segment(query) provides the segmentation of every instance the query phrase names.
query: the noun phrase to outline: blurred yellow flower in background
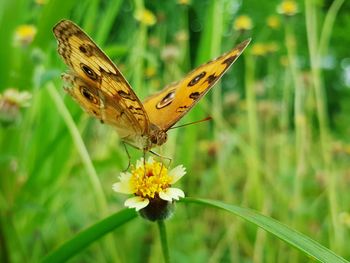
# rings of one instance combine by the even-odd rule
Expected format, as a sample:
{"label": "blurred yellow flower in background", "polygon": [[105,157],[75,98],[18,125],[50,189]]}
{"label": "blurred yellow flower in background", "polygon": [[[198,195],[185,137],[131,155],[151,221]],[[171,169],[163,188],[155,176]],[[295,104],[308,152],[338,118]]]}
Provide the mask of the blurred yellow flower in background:
{"label": "blurred yellow flower in background", "polygon": [[242,16],[237,17],[235,21],[234,22],[233,28],[238,31],[244,31],[251,30],[253,28],[253,24],[252,21],[250,17],[246,15],[240,15]]}
{"label": "blurred yellow flower in background", "polygon": [[151,26],[155,24],[157,20],[155,15],[149,10],[145,9],[141,10],[136,11],[135,15],[135,19],[142,23],[143,24],[147,26]]}
{"label": "blurred yellow flower in background", "polygon": [[178,4],[185,5],[189,5],[190,4],[190,0],[178,0],[178,2],[177,0]]}
{"label": "blurred yellow flower in background", "polygon": [[37,32],[37,30],[35,26],[31,25],[23,24],[25,25],[21,25],[16,28],[14,37],[15,45],[24,46],[26,46],[30,44],[33,40]]}
{"label": "blurred yellow flower in background", "polygon": [[268,51],[266,45],[262,43],[254,43],[256,44],[252,45],[251,49],[251,53],[256,56],[262,56],[266,55]]}
{"label": "blurred yellow flower in background", "polygon": [[35,3],[39,5],[43,5],[47,4],[48,0],[35,0]]}
{"label": "blurred yellow flower in background", "polygon": [[274,53],[278,51],[279,49],[279,47],[278,43],[273,41],[274,42],[270,42],[266,44],[266,47],[265,47],[268,53]]}
{"label": "blurred yellow flower in background", "polygon": [[284,0],[279,6],[278,4],[277,11],[278,13],[287,16],[294,16],[297,12],[298,14],[298,7],[297,3],[293,0]]}
{"label": "blurred yellow flower in background", "polygon": [[280,21],[279,17],[275,15],[272,15],[268,17],[266,23],[267,21],[267,25],[272,29],[278,29],[280,26]]}

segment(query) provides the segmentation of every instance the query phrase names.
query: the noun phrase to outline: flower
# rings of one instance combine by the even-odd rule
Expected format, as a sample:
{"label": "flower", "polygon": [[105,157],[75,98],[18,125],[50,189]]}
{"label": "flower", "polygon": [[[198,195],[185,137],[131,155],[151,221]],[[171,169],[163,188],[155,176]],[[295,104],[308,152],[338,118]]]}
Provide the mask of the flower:
{"label": "flower", "polygon": [[142,23],[143,24],[147,26],[151,26],[155,24],[157,20],[155,16],[150,10],[144,9],[142,10],[140,10],[136,11],[135,15],[135,19]]}
{"label": "flower", "polygon": [[167,62],[176,60],[180,55],[180,50],[176,45],[170,44],[164,47],[161,52],[161,56],[162,60],[166,61]]}
{"label": "flower", "polygon": [[35,26],[31,25],[21,25],[16,28],[15,33],[14,41],[16,45],[22,46],[26,46],[30,44],[33,40],[37,32],[37,30]]}
{"label": "flower", "polygon": [[253,24],[251,18],[249,16],[245,15],[240,15],[242,16],[237,17],[235,21],[233,26],[235,30],[240,31],[244,31],[251,30],[253,28]]}
{"label": "flower", "polygon": [[24,91],[21,92],[16,89],[12,88],[9,88],[5,90],[3,94],[0,94],[0,123],[4,125],[7,125],[13,123],[20,118],[20,108],[23,107],[29,107],[32,96],[30,92]]}
{"label": "flower", "polygon": [[278,13],[287,16],[294,16],[298,11],[298,7],[297,3],[293,0],[284,0],[279,6],[278,4],[277,11]]}
{"label": "flower", "polygon": [[262,56],[266,55],[268,51],[265,44],[263,43],[255,43],[252,47],[251,52],[253,55],[258,56]]}
{"label": "flower", "polygon": [[267,25],[272,29],[278,29],[280,26],[280,21],[279,17],[275,15],[272,15],[268,17],[267,20]]}
{"label": "flower", "polygon": [[145,75],[147,78],[151,78],[155,76],[157,72],[155,67],[151,66],[150,66],[146,68],[145,71]]}
{"label": "flower", "polygon": [[35,0],[35,3],[39,5],[43,5],[47,4],[48,1],[46,0]]}
{"label": "flower", "polygon": [[185,168],[181,165],[178,166],[169,171],[162,163],[154,161],[151,156],[146,162],[143,158],[136,163],[136,167],[132,167],[131,173],[127,172],[122,172],[119,177],[120,181],[112,185],[113,190],[120,193],[129,194],[133,194],[135,195],[125,201],[124,205],[130,208],[134,208],[138,211],[142,210],[141,215],[151,220],[165,219],[169,216],[168,212],[173,209],[168,205],[171,205],[173,201],[185,196],[183,191],[178,188],[170,187],[175,183],[186,173]]}
{"label": "flower", "polygon": [[189,5],[190,4],[190,0],[178,0],[178,2],[177,0],[178,4],[183,5]]}

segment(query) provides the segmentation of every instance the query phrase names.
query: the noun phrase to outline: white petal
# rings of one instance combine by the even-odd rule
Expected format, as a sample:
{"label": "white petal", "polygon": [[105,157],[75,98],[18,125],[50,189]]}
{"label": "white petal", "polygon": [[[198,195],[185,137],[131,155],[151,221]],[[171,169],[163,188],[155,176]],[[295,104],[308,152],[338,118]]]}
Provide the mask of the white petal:
{"label": "white petal", "polygon": [[134,193],[133,189],[130,184],[129,182],[125,183],[121,182],[118,182],[112,185],[112,189],[116,192],[127,194],[131,194]]}
{"label": "white petal", "polygon": [[185,167],[183,165],[179,165],[177,166],[170,171],[169,174],[172,178],[171,184],[174,184],[175,183],[185,175],[186,173]]}
{"label": "white petal", "polygon": [[138,211],[145,207],[149,204],[149,199],[136,196],[137,197],[132,197],[126,200],[124,204],[125,206],[131,208],[135,208],[137,212]]}
{"label": "white petal", "polygon": [[144,164],[144,158],[142,157],[141,159],[136,161],[136,168],[142,167]]}
{"label": "white petal", "polygon": [[167,201],[172,201],[173,199],[175,200],[179,200],[179,197],[184,197],[185,195],[183,191],[181,189],[177,188],[168,188],[162,192],[159,193],[159,197],[164,200]]}
{"label": "white petal", "polygon": [[127,173],[121,172],[119,178],[121,182],[125,181],[129,181],[131,177],[131,173],[125,172]]}
{"label": "white petal", "polygon": [[154,163],[154,160],[152,156],[149,156],[148,161],[147,159],[147,163],[151,164]]}

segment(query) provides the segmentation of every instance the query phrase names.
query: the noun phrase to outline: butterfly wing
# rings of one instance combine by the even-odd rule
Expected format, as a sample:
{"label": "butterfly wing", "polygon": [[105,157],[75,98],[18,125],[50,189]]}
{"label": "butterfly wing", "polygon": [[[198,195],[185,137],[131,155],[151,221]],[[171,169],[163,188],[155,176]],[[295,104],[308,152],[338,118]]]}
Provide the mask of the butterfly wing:
{"label": "butterfly wing", "polygon": [[211,61],[198,67],[191,72],[182,80],[176,83],[167,86],[158,93],[147,98],[146,99],[143,104],[151,123],[166,131],[182,118],[210,89],[221,77],[236,60],[250,42],[250,38],[235,47],[234,49]]}
{"label": "butterfly wing", "polygon": [[149,129],[149,120],[142,104],[126,80],[121,73],[113,63],[101,50],[86,33],[71,21],[65,20],[61,20],[53,29],[54,34],[58,42],[58,52],[72,71],[63,75],[63,79],[71,85],[66,90],[88,113],[104,122],[115,127],[120,135],[127,141],[131,139],[131,144],[138,144],[133,142],[139,137],[148,133]]}

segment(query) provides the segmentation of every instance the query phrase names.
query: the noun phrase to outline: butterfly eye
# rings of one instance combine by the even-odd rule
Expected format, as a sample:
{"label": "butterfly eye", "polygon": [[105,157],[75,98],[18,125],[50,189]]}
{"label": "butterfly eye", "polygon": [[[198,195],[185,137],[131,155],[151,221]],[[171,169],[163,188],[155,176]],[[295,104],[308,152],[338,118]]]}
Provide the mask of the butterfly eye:
{"label": "butterfly eye", "polygon": [[206,72],[204,71],[202,72],[191,80],[188,84],[188,86],[192,86],[199,82],[199,80],[203,78],[206,74]]}
{"label": "butterfly eye", "polygon": [[85,87],[81,86],[80,89],[81,94],[89,101],[95,104],[98,104],[98,101],[96,97]]}
{"label": "butterfly eye", "polygon": [[95,80],[97,79],[97,75],[96,74],[91,68],[86,65],[82,63],[80,63],[80,66],[81,68],[90,79]]}
{"label": "butterfly eye", "polygon": [[157,109],[160,109],[165,107],[170,104],[173,100],[175,96],[175,90],[170,91],[167,95],[166,94],[163,98],[156,106]]}

